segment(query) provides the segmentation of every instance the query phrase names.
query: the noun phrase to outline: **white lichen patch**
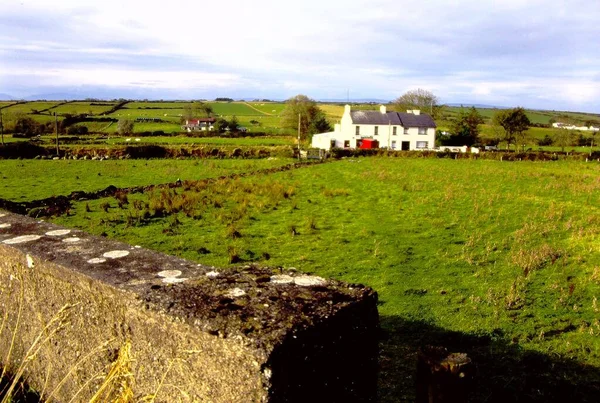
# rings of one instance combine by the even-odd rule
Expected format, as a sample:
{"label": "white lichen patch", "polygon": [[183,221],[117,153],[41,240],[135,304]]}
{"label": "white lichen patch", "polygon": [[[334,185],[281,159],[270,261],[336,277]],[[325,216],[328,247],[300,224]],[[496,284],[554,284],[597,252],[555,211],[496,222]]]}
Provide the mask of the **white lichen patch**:
{"label": "white lichen patch", "polygon": [[294,278],[294,283],[299,286],[322,286],[326,284],[327,282],[325,279],[317,276],[299,276]]}
{"label": "white lichen patch", "polygon": [[272,370],[269,368],[265,368],[263,371],[263,373],[266,379],[270,379],[272,376]]}
{"label": "white lichen patch", "polygon": [[272,275],[270,279],[272,283],[277,284],[289,284],[293,282],[294,282],[294,278],[292,276],[286,275]]}
{"label": "white lichen patch", "polygon": [[215,278],[219,276],[220,274],[219,272],[215,271],[211,271],[207,273],[206,272],[206,276],[210,278]]}
{"label": "white lichen patch", "polygon": [[179,270],[163,270],[165,271],[158,272],[157,275],[161,277],[168,278],[173,278],[181,276],[182,272]]}
{"label": "white lichen patch", "polygon": [[115,251],[110,251],[103,254],[103,257],[114,259],[121,258],[129,255],[130,252],[125,250],[113,250]]}
{"label": "white lichen patch", "polygon": [[46,235],[51,236],[63,236],[68,234],[72,231],[68,229],[62,229],[60,230],[55,230],[46,232]]}
{"label": "white lichen patch", "polygon": [[3,241],[3,243],[8,244],[16,244],[34,241],[41,239],[41,235],[23,235],[17,237],[8,239]]}
{"label": "white lichen patch", "polygon": [[169,277],[165,277],[167,278],[163,278],[162,282],[164,283],[171,284],[180,283],[184,282],[188,280],[188,278]]}
{"label": "white lichen patch", "polygon": [[62,242],[69,243],[75,243],[80,241],[81,239],[77,237],[69,237],[71,238],[66,238],[62,240]]}
{"label": "white lichen patch", "polygon": [[1,224],[0,225],[0,229],[10,228],[11,226],[11,224],[9,223],[3,223]]}
{"label": "white lichen patch", "polygon": [[106,262],[106,259],[102,258],[92,258],[87,261],[87,263],[93,264],[97,264]]}
{"label": "white lichen patch", "polygon": [[245,291],[241,289],[236,287],[237,288],[230,289],[226,294],[225,292],[225,296],[231,298],[235,298],[240,297],[246,295],[246,293]]}
{"label": "white lichen patch", "polygon": [[27,254],[26,256],[27,266],[28,268],[32,268],[34,267],[34,263],[33,259],[31,255]]}

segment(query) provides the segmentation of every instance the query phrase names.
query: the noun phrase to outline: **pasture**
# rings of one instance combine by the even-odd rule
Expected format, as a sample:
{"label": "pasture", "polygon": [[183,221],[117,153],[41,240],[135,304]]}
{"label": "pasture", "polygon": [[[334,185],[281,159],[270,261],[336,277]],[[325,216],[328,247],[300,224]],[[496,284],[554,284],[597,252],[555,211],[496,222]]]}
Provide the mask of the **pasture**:
{"label": "pasture", "polygon": [[51,113],[57,112],[55,113],[62,115],[67,114],[76,115],[80,114],[89,115],[102,115],[106,112],[113,108],[116,104],[116,102],[70,102],[64,104],[53,107],[48,111]]}
{"label": "pasture", "polygon": [[96,191],[111,185],[121,188],[126,187],[161,184],[181,180],[196,180],[280,166],[294,161],[290,159],[280,158],[276,159],[240,160],[235,159],[223,160],[115,160],[98,161],[56,160],[3,160],[0,166],[0,198],[16,201],[27,201],[68,194],[73,191]]}
{"label": "pasture", "polygon": [[43,101],[35,101],[33,102],[29,102],[16,104],[3,108],[3,113],[8,114],[30,114],[36,111],[41,111],[49,109],[62,102],[58,101],[53,101],[49,102]]}
{"label": "pasture", "polygon": [[[441,344],[468,353],[476,360],[479,372],[475,388],[475,401],[515,401],[526,396],[532,401],[555,401],[570,397],[578,401],[592,401],[599,396],[600,328],[597,297],[600,293],[600,249],[597,241],[600,230],[600,164],[579,162],[513,163],[483,160],[360,158],[315,165],[290,171],[198,183],[190,182],[181,187],[76,203],[70,214],[53,221],[220,267],[250,263],[273,266],[293,267],[323,276],[370,285],[379,292],[382,327],[380,395],[383,402],[413,401],[415,351],[421,344]],[[5,161],[0,188],[3,196],[30,198],[111,184],[130,186],[160,174],[157,182],[220,176],[220,161],[118,161],[65,161]],[[232,170],[284,162],[265,161],[222,161],[241,164]],[[56,179],[56,188],[42,190],[49,176]],[[96,170],[113,165],[110,172]]]}

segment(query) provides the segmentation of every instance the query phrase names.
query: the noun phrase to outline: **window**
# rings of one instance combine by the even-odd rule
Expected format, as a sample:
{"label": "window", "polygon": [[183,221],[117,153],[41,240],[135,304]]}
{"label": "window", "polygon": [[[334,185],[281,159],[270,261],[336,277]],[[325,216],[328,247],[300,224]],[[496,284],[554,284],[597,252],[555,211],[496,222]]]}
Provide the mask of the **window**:
{"label": "window", "polygon": [[417,141],[416,143],[416,147],[417,149],[421,149],[428,148],[428,142],[426,141]]}
{"label": "window", "polygon": [[427,128],[421,127],[419,127],[418,132],[419,135],[426,135],[427,133]]}
{"label": "window", "polygon": [[356,126],[356,133],[355,131],[356,136],[360,135],[360,126]]}
{"label": "window", "polygon": [[378,126],[375,126],[374,129],[374,135],[377,136],[378,134]]}
{"label": "window", "polygon": [[397,135],[397,128],[395,125],[393,128],[393,133],[391,134],[396,135]]}
{"label": "window", "polygon": [[391,143],[391,147],[394,151],[396,148],[396,141],[392,141]]}
{"label": "window", "polygon": [[349,148],[350,146],[350,142],[349,140],[345,140],[344,143],[344,148]]}
{"label": "window", "polygon": [[404,134],[407,135],[409,134],[409,130],[406,126],[404,129]]}

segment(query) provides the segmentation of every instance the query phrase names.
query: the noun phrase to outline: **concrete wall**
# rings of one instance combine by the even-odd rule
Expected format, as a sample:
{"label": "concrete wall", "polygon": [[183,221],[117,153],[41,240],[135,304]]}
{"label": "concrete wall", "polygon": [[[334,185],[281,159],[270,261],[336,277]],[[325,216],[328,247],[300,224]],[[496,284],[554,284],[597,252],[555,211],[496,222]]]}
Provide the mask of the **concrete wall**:
{"label": "concrete wall", "polygon": [[[377,296],[371,289],[293,272],[248,266],[227,270],[202,265],[17,215],[0,212],[0,355],[4,364],[14,372],[24,366],[26,378],[35,389],[56,401],[89,401],[95,394],[102,393],[100,401],[106,401],[127,390],[136,401],[156,394],[156,401],[267,402],[335,401],[344,402],[366,402],[375,400],[377,363]],[[108,372],[116,376],[107,382]]]}

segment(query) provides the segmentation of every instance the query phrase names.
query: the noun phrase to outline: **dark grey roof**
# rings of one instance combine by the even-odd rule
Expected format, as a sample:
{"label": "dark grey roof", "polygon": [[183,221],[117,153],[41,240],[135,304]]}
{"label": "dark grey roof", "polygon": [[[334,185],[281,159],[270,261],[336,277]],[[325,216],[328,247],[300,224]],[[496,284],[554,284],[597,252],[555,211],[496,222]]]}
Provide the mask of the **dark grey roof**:
{"label": "dark grey roof", "polygon": [[433,119],[429,115],[425,114],[416,115],[409,113],[388,112],[383,114],[379,111],[359,111],[350,111],[352,121],[354,124],[375,125],[400,125],[404,127],[437,127]]}

